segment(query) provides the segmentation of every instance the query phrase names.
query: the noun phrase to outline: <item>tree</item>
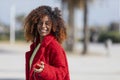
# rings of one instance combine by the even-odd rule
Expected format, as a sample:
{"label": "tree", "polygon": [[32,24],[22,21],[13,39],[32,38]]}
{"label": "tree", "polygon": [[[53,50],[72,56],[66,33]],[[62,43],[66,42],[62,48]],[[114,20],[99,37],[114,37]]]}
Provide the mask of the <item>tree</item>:
{"label": "tree", "polygon": [[87,17],[88,11],[88,2],[90,1],[94,1],[92,0],[62,0],[63,3],[66,3],[64,2],[68,3],[69,18],[68,20],[69,28],[68,41],[68,45],[67,43],[68,50],[72,51],[73,50],[74,42],[74,10],[75,8],[79,8],[84,10],[84,19],[83,17],[84,25],[84,31],[83,29],[84,37],[84,43],[83,50],[83,54],[87,53],[88,47],[88,30],[87,23],[87,19],[88,15]]}
{"label": "tree", "polygon": [[84,25],[83,23],[84,27],[84,37],[83,42],[84,40],[83,52],[81,53],[86,54],[88,50],[88,40],[89,42],[88,33],[88,24],[87,26],[88,20],[88,0],[84,0],[83,5],[84,3]]}
{"label": "tree", "polygon": [[69,0],[68,5],[69,3],[68,8],[69,13],[68,18],[68,25],[69,23],[68,27],[69,25],[68,30],[68,38],[66,43],[67,47],[67,50],[72,51],[73,51],[74,43],[74,8],[72,2],[72,0]]}
{"label": "tree", "polygon": [[16,18],[17,24],[20,26],[17,26],[21,29],[23,29],[24,19],[25,21],[25,15],[23,14],[19,14],[21,15],[17,15]]}
{"label": "tree", "polygon": [[[64,9],[63,7],[64,7],[65,3],[65,2],[68,8],[69,15],[68,15],[68,25],[69,27],[68,27],[68,38],[66,42],[66,46],[68,51],[69,50],[69,51],[73,51],[74,43],[76,41],[74,40],[74,9],[79,6],[81,6],[80,4],[81,4],[81,1],[83,1],[83,0],[63,0],[61,1],[62,2],[62,9]],[[80,3],[80,4],[79,3]]]}

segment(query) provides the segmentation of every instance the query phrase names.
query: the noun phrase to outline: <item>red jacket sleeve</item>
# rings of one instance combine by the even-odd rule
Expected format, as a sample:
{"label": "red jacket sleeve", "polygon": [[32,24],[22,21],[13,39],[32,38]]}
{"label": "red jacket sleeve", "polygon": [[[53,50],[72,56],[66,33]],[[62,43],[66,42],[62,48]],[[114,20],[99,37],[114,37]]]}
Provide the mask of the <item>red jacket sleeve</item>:
{"label": "red jacket sleeve", "polygon": [[30,50],[26,52],[25,57],[26,61],[25,66],[25,68],[26,80],[29,80],[29,62],[30,54],[32,53],[34,46],[33,42],[30,46]]}
{"label": "red jacket sleeve", "polygon": [[62,51],[62,47],[61,49],[59,48],[56,49],[56,48],[52,50],[50,54],[52,55],[50,56],[52,60],[50,61],[51,65],[47,64],[45,64],[45,66],[44,70],[40,73],[37,74],[45,80],[64,80],[65,77],[68,73],[68,68],[65,54],[63,50]]}

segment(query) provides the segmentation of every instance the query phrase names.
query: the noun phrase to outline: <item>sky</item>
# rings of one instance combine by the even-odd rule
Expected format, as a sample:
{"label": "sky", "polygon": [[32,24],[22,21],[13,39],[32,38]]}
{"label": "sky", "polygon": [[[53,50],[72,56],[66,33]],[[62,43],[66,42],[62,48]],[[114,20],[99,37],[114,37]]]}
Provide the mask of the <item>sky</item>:
{"label": "sky", "polygon": [[[120,23],[120,0],[94,0],[94,2],[89,4],[89,8],[88,23],[90,25],[99,25],[104,24],[106,25],[111,23],[109,22],[117,21],[117,22],[119,21]],[[7,24],[10,24],[10,9],[12,5],[14,5],[16,9],[16,15],[24,14],[28,14],[31,10],[41,5],[48,5],[54,7],[59,7],[60,9],[61,5],[59,0],[0,0],[0,22],[3,22]],[[75,25],[77,26],[81,26],[83,22],[82,23],[83,19],[83,14],[82,10],[76,10],[75,17]]]}
{"label": "sky", "polygon": [[14,5],[16,10],[15,11],[16,13],[14,14],[18,15],[23,14],[27,14],[33,9],[41,5],[47,5],[55,7],[55,6],[60,7],[60,5],[59,1],[55,0],[0,0],[0,21],[8,24],[10,23],[10,10],[11,6],[13,6]]}
{"label": "sky", "polygon": [[[94,2],[89,4],[88,15],[88,24],[91,25],[108,25],[112,22],[117,21],[118,22],[119,21],[120,23],[120,0],[94,0]],[[83,13],[81,10],[77,10],[79,11],[76,11],[75,17],[76,15],[75,23],[76,21],[76,26],[80,24],[82,25],[83,21],[82,23],[83,16],[82,12]]]}

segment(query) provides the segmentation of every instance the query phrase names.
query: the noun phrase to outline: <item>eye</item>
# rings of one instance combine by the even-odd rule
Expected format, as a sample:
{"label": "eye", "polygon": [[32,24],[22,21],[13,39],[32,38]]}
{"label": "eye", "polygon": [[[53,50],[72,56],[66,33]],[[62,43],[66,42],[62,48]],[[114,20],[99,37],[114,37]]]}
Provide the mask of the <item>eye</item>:
{"label": "eye", "polygon": [[49,25],[52,23],[49,21],[48,21],[44,24]]}
{"label": "eye", "polygon": [[49,23],[47,22],[44,24],[49,25]]}
{"label": "eye", "polygon": [[39,20],[38,25],[42,25],[42,22],[40,21]]}

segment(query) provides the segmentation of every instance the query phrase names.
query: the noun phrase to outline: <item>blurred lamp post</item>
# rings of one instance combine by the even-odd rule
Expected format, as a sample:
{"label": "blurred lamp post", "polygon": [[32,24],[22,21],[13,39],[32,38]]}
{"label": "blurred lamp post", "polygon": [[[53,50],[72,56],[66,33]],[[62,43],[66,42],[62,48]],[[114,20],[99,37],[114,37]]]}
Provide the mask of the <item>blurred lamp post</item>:
{"label": "blurred lamp post", "polygon": [[82,54],[84,54],[88,53],[88,44],[89,40],[88,35],[88,0],[84,0],[84,19],[83,17],[84,21],[84,25],[83,23],[84,27],[84,31],[83,29],[84,36],[84,39],[83,50]]}
{"label": "blurred lamp post", "polygon": [[15,6],[13,4],[10,9],[10,43],[13,44],[15,43]]}

